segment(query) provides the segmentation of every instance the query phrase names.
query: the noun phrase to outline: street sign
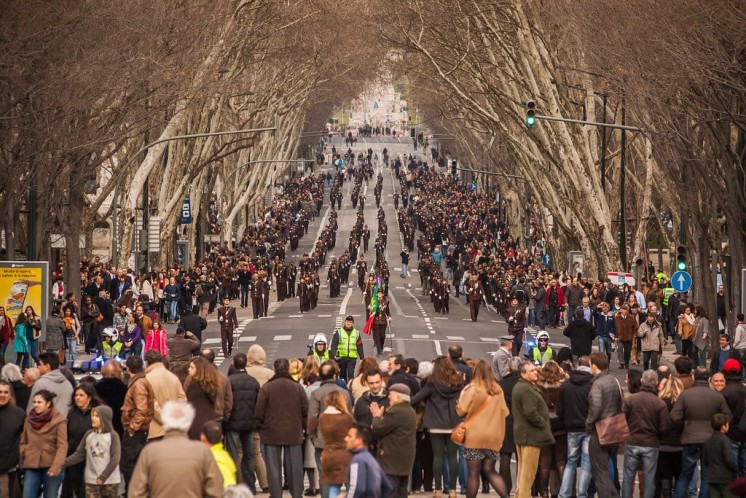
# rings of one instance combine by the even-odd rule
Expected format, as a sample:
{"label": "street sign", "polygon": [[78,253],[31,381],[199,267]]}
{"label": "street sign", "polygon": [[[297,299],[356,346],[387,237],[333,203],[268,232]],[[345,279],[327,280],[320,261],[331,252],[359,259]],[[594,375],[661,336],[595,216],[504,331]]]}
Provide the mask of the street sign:
{"label": "street sign", "polygon": [[190,202],[190,197],[185,197],[182,207],[180,220],[180,224],[191,224],[193,220],[192,219],[191,209]]}
{"label": "street sign", "polygon": [[678,271],[672,275],[670,282],[673,289],[679,292],[683,293],[689,291],[692,285],[692,276],[688,272],[682,271]]}
{"label": "street sign", "polygon": [[635,285],[636,282],[633,273],[617,272],[608,272],[607,276],[611,281],[613,283],[620,286],[624,284],[630,285]]}

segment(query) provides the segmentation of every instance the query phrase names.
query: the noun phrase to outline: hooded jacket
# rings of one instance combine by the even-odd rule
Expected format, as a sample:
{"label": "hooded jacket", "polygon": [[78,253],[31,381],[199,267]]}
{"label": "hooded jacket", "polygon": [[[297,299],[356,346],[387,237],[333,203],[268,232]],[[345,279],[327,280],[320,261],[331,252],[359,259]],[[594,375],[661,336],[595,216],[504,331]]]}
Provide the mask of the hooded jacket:
{"label": "hooded jacket", "polygon": [[263,348],[259,344],[254,344],[249,349],[247,355],[247,364],[246,373],[253,377],[258,381],[260,386],[262,386],[270,379],[274,376],[274,371],[266,367],[266,354]]}
{"label": "hooded jacket", "polygon": [[33,406],[33,399],[37,392],[41,390],[48,390],[56,395],[55,402],[56,400],[55,408],[65,419],[72,405],[73,387],[66,377],[58,370],[52,370],[40,378],[33,386],[26,411],[30,411]]}
{"label": "hooded jacket", "polygon": [[65,459],[65,466],[69,467],[85,461],[84,480],[86,484],[95,484],[97,479],[101,479],[106,485],[117,484],[121,481],[119,466],[121,450],[119,436],[113,428],[113,412],[108,406],[103,405],[92,409],[97,413],[101,423],[101,430],[91,429],[87,431],[74,453]]}
{"label": "hooded jacket", "polygon": [[411,403],[414,407],[421,401],[425,400],[425,409],[423,423],[424,429],[430,429],[451,430],[462,421],[455,408],[464,385],[460,385],[455,388],[438,383],[426,382],[418,393],[411,398]]}
{"label": "hooded jacket", "polygon": [[567,432],[585,432],[586,428],[586,420],[589,408],[589,394],[592,386],[593,376],[590,371],[573,370],[570,374],[569,379],[560,386],[556,407],[557,416],[562,422]]}

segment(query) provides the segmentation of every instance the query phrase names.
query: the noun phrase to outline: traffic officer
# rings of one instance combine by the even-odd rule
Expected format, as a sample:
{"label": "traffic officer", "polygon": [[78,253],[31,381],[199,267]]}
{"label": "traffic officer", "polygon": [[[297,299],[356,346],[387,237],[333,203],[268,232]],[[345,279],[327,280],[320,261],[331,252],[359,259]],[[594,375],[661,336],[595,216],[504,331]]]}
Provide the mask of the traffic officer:
{"label": "traffic officer", "polygon": [[481,301],[484,296],[482,285],[477,279],[476,273],[472,273],[466,288],[466,294],[469,300],[471,320],[476,322],[478,315]]}
{"label": "traffic officer", "polygon": [[543,365],[547,362],[554,359],[554,353],[552,349],[549,345],[549,334],[545,331],[542,330],[537,333],[536,338],[536,344],[529,352],[529,356],[536,366]]}
{"label": "traffic officer", "polygon": [[354,316],[348,315],[345,320],[343,327],[334,332],[332,339],[330,350],[331,356],[335,358],[340,368],[340,378],[346,382],[354,377],[354,371],[356,360],[364,358],[362,338],[358,331],[354,327]]}
{"label": "traffic officer", "polygon": [[218,319],[220,326],[222,350],[226,358],[230,357],[232,351],[234,335],[234,331],[238,326],[236,311],[234,307],[230,306],[230,298],[226,296],[223,299],[223,306],[218,309]]}
{"label": "traffic officer", "polygon": [[329,360],[330,356],[329,350],[327,347],[328,342],[326,336],[322,333],[317,333],[314,337],[312,346],[309,351],[308,356],[313,356],[319,364],[319,365],[325,361]]}
{"label": "traffic officer", "polygon": [[379,289],[377,294],[378,302],[378,306],[373,320],[372,335],[377,354],[381,354],[384,350],[384,347],[387,327],[391,320],[391,315],[388,302],[384,296],[383,291]]}

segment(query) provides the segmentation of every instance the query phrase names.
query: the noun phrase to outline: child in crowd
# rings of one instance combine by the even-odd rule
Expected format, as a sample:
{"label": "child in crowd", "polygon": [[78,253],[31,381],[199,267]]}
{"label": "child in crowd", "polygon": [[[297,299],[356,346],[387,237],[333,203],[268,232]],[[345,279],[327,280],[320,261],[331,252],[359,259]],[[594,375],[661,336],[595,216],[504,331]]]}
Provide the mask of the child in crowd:
{"label": "child in crowd", "polygon": [[91,421],[92,429],[87,431],[74,453],[65,459],[65,466],[68,467],[86,461],[84,475],[86,493],[87,497],[118,498],[121,478],[119,467],[121,450],[119,437],[112,424],[112,410],[108,406],[102,405],[91,410]]}
{"label": "child in crowd", "polygon": [[738,467],[733,457],[730,440],[726,435],[729,429],[728,415],[718,413],[713,416],[711,423],[714,432],[710,439],[704,444],[702,462],[708,470],[708,479],[710,486],[710,494],[712,498],[732,498],[733,496],[729,490],[729,484],[738,476]]}
{"label": "child in crowd", "polygon": [[216,421],[208,421],[203,425],[200,437],[201,441],[210,447],[219,469],[223,478],[223,488],[237,484],[237,473],[235,463],[230,455],[224,448],[222,427],[220,423]]}

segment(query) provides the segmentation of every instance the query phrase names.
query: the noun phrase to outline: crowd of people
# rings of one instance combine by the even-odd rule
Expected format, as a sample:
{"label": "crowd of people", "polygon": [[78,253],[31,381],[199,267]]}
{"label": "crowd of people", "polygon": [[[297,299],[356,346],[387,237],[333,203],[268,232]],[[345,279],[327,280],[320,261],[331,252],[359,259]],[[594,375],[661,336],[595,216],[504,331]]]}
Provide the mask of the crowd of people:
{"label": "crowd of people", "polygon": [[[540,232],[530,241],[514,239],[495,200],[411,157],[390,162],[399,186],[393,198],[402,241],[400,277],[407,278],[410,254],[416,247],[421,288],[438,313],[449,314],[451,296],[466,300],[473,322],[487,305],[506,318],[508,329],[492,359],[467,359],[458,343],[430,362],[386,352],[386,331],[392,318],[389,305],[388,227],[382,201],[383,175],[374,178],[377,230],[369,260],[365,258],[372,235],[364,216],[365,186],[375,176],[371,149],[356,156],[349,150],[341,171],[289,181],[258,222],[249,225],[236,247],[216,246],[198,266],[140,275],[84,259],[81,271],[82,303],[60,289],[42,338],[41,320],[30,306],[13,323],[0,308],[3,347],[13,344],[18,361],[3,366],[0,384],[0,496],[150,496],[236,496],[264,491],[277,498],[286,490],[293,496],[401,497],[424,491],[437,498],[494,491],[500,496],[557,496],[644,497],[737,496],[744,493],[739,477],[746,477],[746,388],[743,383],[746,328],[742,314],[730,333],[723,329],[714,348],[706,311],[671,288],[661,272],[648,272],[636,287],[553,271]],[[255,318],[267,315],[272,289],[278,301],[298,297],[301,313],[315,308],[328,250],[335,248],[343,183],[350,180],[350,203],[358,213],[345,251],[328,265],[329,294],[334,299],[354,266],[377,356],[365,357],[362,338],[350,314],[330,338],[317,333],[306,357],[274,359],[270,369],[264,349],[256,343],[245,353],[234,349],[233,337],[239,321],[232,300],[252,309]],[[287,250],[294,251],[323,206],[325,179],[332,207],[313,247],[295,263],[285,261]],[[231,361],[227,376],[215,367],[215,351],[201,346],[207,316],[217,310],[222,352]],[[74,378],[68,366],[80,348],[102,359],[101,377]],[[570,347],[551,347],[549,329],[569,337]],[[626,375],[623,385],[611,374],[613,353]],[[671,343],[678,358],[672,363],[662,361],[663,347]],[[163,323],[177,323],[176,334],[167,335]],[[529,325],[541,329],[533,339],[527,335]]]}

